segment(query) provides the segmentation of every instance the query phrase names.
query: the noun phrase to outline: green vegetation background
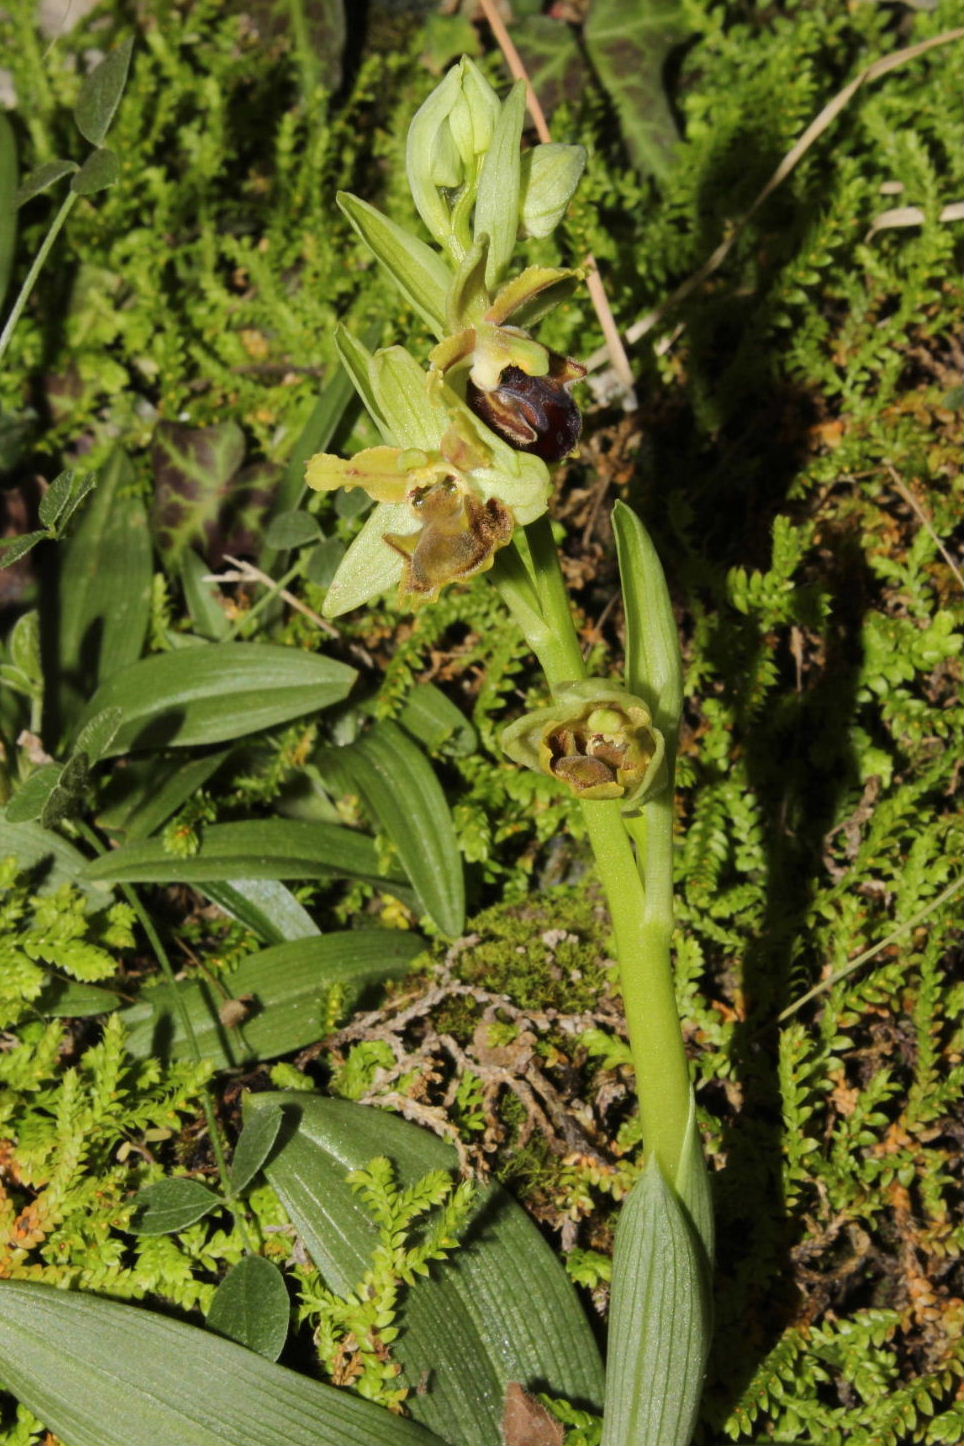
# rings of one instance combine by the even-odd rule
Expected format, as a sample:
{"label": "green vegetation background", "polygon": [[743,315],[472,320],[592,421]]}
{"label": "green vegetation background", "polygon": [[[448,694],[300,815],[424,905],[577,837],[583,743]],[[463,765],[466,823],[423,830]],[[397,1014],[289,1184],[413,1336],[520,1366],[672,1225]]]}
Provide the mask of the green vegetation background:
{"label": "green vegetation background", "polygon": [[[715,1181],[720,1237],[716,1336],[700,1441],[961,1442],[959,1144],[961,985],[952,972],[953,906],[932,907],[956,877],[961,597],[946,547],[960,499],[960,224],[939,219],[960,193],[959,44],[934,50],[862,89],[740,235],[724,267],[639,347],[640,413],[590,406],[581,454],[561,469],[556,513],[586,638],[603,668],[619,662],[608,501],[621,495],[640,509],[664,558],[685,644],[688,702],[680,786],[678,994]],[[402,164],[406,124],[446,61],[477,36],[467,22],[376,7],[342,52],[335,6],[290,7],[314,39],[266,5],[102,5],[54,46],[33,27],[32,7],[14,0],[0,17],[0,52],[9,58],[24,169],[77,148],[69,114],[90,52],[137,33],[132,76],[110,140],[123,161],[120,185],[77,206],[19,329],[0,387],[7,523],[29,504],[31,475],[102,466],[120,441],[133,461],[129,486],[153,493],[157,421],[242,429],[246,456],[271,486],[332,373],[335,321],[388,341],[420,337],[333,207],[334,191],[350,188],[410,222]],[[411,620],[388,604],[344,624],[382,670],[378,711],[395,715],[414,679],[433,678],[473,716],[481,751],[440,757],[480,916],[453,967],[459,978],[512,997],[520,1013],[499,1037],[480,1042],[477,1014],[446,1005],[431,1026],[460,1040],[462,1078],[448,1105],[468,1141],[478,1145],[493,1107],[500,1123],[493,1163],[561,1243],[591,1308],[602,1308],[620,1158],[634,1146],[625,1067],[604,959],[607,929],[561,807],[544,780],[521,776],[501,761],[496,734],[532,684],[525,652],[482,579]],[[842,6],[834,0],[772,6],[685,0],[665,9],[666,35],[690,37],[672,56],[673,93],[684,138],[658,180],[635,169],[625,95],[590,84],[566,99],[567,54],[553,55],[538,6],[517,5],[532,59],[559,81],[554,134],[589,146],[588,176],[556,241],[532,244],[532,259],[597,257],[623,330],[702,263],[821,107],[867,63],[955,24],[954,7]],[[122,1235],[131,1190],[194,1158],[199,1069],[129,1059],[118,1026],[44,1020],[26,1013],[0,1055],[1,1271],[198,1308],[243,1242],[205,1221],[173,1238]],[[608,1156],[527,1137],[519,1092],[485,1089],[535,1016],[551,1006],[561,1027],[538,1036],[538,1064],[566,1101],[612,1127]],[[80,941],[135,983],[145,966],[121,916],[100,937],[65,899],[57,916],[5,874],[0,917],[5,1003],[23,1002],[12,942],[26,934]],[[304,727],[277,736],[269,760],[226,795],[205,794],[176,821],[183,843],[202,820],[271,801],[297,770]],[[247,948],[243,931],[174,917],[167,926],[225,974]],[[335,1043],[326,1061],[334,1087],[353,1097],[374,1086],[384,1049]],[[592,310],[577,299],[553,323],[549,342],[585,357],[602,342]],[[45,196],[23,211],[18,277],[39,245],[54,204]],[[178,591],[157,573],[152,647],[184,614]],[[781,1024],[777,1017],[814,985],[879,943],[884,947]],[[413,1048],[405,1087],[438,1104],[428,1048]],[[35,577],[23,566],[4,583],[8,621],[34,600]],[[0,1441],[19,1446],[43,1434],[27,1413],[8,1406]],[[345,540],[354,524],[319,498],[317,516],[330,537]],[[922,222],[874,229],[877,217],[896,206],[920,207]],[[262,1226],[284,1224],[270,1190],[251,1197]],[[317,649],[325,642],[298,618],[279,637]],[[0,707],[7,750],[23,724],[9,695]],[[369,437],[359,417],[338,438],[348,448]],[[270,1237],[279,1261],[292,1251],[282,1230]],[[258,528],[257,496],[242,521]]]}

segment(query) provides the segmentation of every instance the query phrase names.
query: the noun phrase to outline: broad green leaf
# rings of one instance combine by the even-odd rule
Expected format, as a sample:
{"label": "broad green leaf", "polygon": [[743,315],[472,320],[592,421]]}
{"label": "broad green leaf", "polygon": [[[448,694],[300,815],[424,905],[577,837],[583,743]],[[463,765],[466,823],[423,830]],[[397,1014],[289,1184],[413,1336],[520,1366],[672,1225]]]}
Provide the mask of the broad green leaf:
{"label": "broad green leaf", "polygon": [[40,819],[52,795],[59,785],[63,770],[61,765],[52,762],[40,766],[19,788],[6,805],[6,818],[11,823],[25,823]]}
{"label": "broad green leaf", "polygon": [[173,1233],[188,1227],[223,1205],[224,1201],[198,1181],[190,1178],[178,1177],[162,1180],[141,1190],[135,1198],[137,1213],[129,1228],[134,1233],[146,1235],[160,1235]]}
{"label": "broad green leaf", "polygon": [[303,879],[341,877],[360,879],[396,893],[399,885],[407,896],[405,885],[399,877],[381,874],[375,847],[370,837],[346,826],[299,820],[270,819],[234,822],[206,827],[197,853],[183,858],[170,855],[159,838],[128,845],[89,863],[87,877],[116,882],[198,883],[256,879]]}
{"label": "broad green leaf", "polygon": [[264,1164],[277,1138],[283,1122],[283,1110],[279,1104],[275,1109],[266,1109],[252,1115],[245,1123],[236,1145],[229,1173],[231,1190],[235,1193],[241,1192],[252,1181]]}
{"label": "broad green leaf", "polygon": [[526,104],[525,81],[516,82],[502,107],[489,148],[486,152],[480,172],[474,220],[474,235],[477,242],[488,235],[489,250],[486,268],[486,283],[492,291],[499,283],[512,257],[518,234],[520,213],[521,177],[520,143]]}
{"label": "broad green leaf", "polygon": [[271,1361],[276,1361],[284,1346],[290,1322],[291,1305],[283,1277],[277,1266],[262,1256],[249,1254],[230,1269],[216,1291],[206,1318],[209,1328],[235,1341]]}
{"label": "broad green leaf", "polygon": [[605,1407],[601,1446],[690,1446],[699,1405],[710,1338],[710,1294],[702,1247],[689,1219],[653,1158],[622,1206],[617,1226],[609,1322]]}
{"label": "broad green leaf", "polygon": [[32,872],[32,886],[35,892],[45,894],[54,892],[65,883],[71,883],[88,898],[88,906],[96,910],[104,907],[111,902],[112,892],[109,887],[89,881],[83,874],[89,861],[65,838],[35,822],[17,823],[9,819],[8,810],[0,807],[0,857],[15,856],[22,870]]}
{"label": "broad green leaf", "polygon": [[102,148],[93,152],[74,175],[71,182],[71,190],[82,196],[91,195],[115,185],[120,175],[120,164],[116,153],[108,148]]}
{"label": "broad green leaf", "polygon": [[88,75],[82,87],[74,112],[74,119],[82,135],[94,146],[101,146],[112,122],[126,84],[134,39],[128,39],[105,57]]}
{"label": "broad green leaf", "polygon": [[206,881],[201,891],[230,916],[240,922],[266,943],[273,944],[316,936],[321,932],[308,913],[284,884],[273,879],[238,879],[230,881]]}
{"label": "broad green leaf", "polygon": [[[202,977],[179,982],[177,987],[187,1009],[201,1054],[224,1068],[274,1058],[313,1043],[327,1031],[326,1013],[331,990],[336,988],[345,1011],[367,1001],[385,980],[403,976],[426,945],[420,936],[400,930],[356,929],[284,943],[245,957],[235,971],[222,977],[220,989]],[[135,1056],[190,1057],[192,1048],[183,1033],[179,1012],[173,1009],[169,985],[160,984],[123,1012],[128,1050]],[[222,1023],[219,1015],[229,998],[246,1002],[250,1013],[236,1028]]]}
{"label": "broad green leaf", "polygon": [[17,230],[16,212],[19,170],[15,134],[5,113],[0,112],[0,306],[3,302],[7,291],[13,259]]}
{"label": "broad green leaf", "polygon": [[386,271],[405,299],[439,338],[445,333],[445,298],[452,279],[448,268],[436,252],[364,201],[346,192],[338,192],[337,202],[354,229]]}
{"label": "broad green leaf", "polygon": [[0,540],[0,568],[11,566],[27,554],[41,541],[49,535],[43,530],[35,530],[16,537]]}
{"label": "broad green leaf", "polygon": [[269,644],[222,642],[194,648],[187,657],[180,651],[149,657],[107,678],[87,708],[87,715],[107,707],[121,707],[123,718],[110,750],[114,755],[137,749],[211,744],[229,741],[328,707],[346,697],[357,677],[355,670],[337,661],[296,649]]}
{"label": "broad green leaf", "polygon": [[52,975],[34,1004],[35,1011],[43,1017],[56,1018],[90,1017],[113,1011],[119,1008],[123,1002],[121,996],[113,990],[87,983]]}
{"label": "broad green leaf", "polygon": [[391,840],[423,907],[442,932],[455,938],[465,926],[465,899],[463,872],[456,833],[446,798],[433,769],[423,753],[395,723],[381,722],[352,744],[329,755],[346,772],[371,813]]}
{"label": "broad green leaf", "polygon": [[60,550],[59,625],[58,645],[62,709],[68,722],[95,685],[130,665],[140,656],[148,628],[153,567],[146,509],[135,488],[133,470],[125,454],[117,450],[106,463],[98,485],[73,534]]}
{"label": "broad green leaf", "polygon": [[289,511],[278,514],[274,517],[268,527],[265,540],[269,547],[277,551],[293,549],[317,542],[323,538],[320,527],[314,516],[304,511]]}
{"label": "broad green leaf", "polygon": [[644,699],[651,710],[654,722],[666,739],[668,757],[674,756],[683,702],[682,666],[677,626],[662,566],[648,533],[634,510],[617,500],[612,515],[623,596],[626,632],[626,685],[630,692]]}
{"label": "broad green leaf", "polygon": [[224,749],[180,762],[169,756],[162,755],[130,760],[122,770],[115,770],[106,789],[98,815],[98,823],[108,831],[122,833],[127,841],[145,839],[161,827],[216,774],[228,757],[230,750]]}
{"label": "broad green leaf", "polygon": [[583,30],[583,41],[597,75],[614,104],[631,162],[640,170],[664,178],[671,169],[680,136],[664,89],[663,74],[669,51],[687,37],[682,0],[647,0],[642,6],[638,0],[594,0]]}
{"label": "broad green leaf", "polygon": [[[593,1334],[562,1265],[531,1219],[497,1184],[480,1189],[472,1222],[459,1249],[403,1294],[399,1323],[401,1331],[393,1350],[413,1391],[407,1402],[415,1418],[460,1446],[494,1446],[500,1439],[505,1390],[510,1381],[598,1406],[602,1395],[602,1370]],[[281,1102],[289,1119],[283,1144],[264,1167],[328,1286],[344,1295],[360,1283],[378,1239],[375,1223],[344,1176],[379,1154],[391,1157],[402,1185],[409,1186],[433,1169],[456,1170],[456,1152],[435,1136],[384,1111],[322,1096],[291,1092],[247,1095],[244,1111],[250,1117]]]}
{"label": "broad green leaf", "polygon": [[139,1307],[32,1282],[2,1280],[0,1284],[0,1374],[6,1387],[69,1446],[283,1446],[445,1446],[444,1442],[414,1422],[395,1416],[370,1402],[296,1374],[218,1335]]}
{"label": "broad green leaf", "polygon": [[447,745],[453,754],[463,758],[478,748],[478,736],[473,726],[457,706],[434,684],[425,682],[414,686],[397,721],[402,728],[432,753]]}
{"label": "broad green leaf", "polygon": [[78,164],[71,160],[55,159],[39,165],[25,177],[16,194],[16,207],[21,207],[35,196],[44,192],[64,176],[78,171]]}

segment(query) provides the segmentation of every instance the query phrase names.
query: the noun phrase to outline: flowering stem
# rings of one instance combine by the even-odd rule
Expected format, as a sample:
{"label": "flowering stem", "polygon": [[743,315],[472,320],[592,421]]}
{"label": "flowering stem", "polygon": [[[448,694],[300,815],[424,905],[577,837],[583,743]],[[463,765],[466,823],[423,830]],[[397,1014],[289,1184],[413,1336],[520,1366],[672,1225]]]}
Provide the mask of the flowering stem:
{"label": "flowering stem", "polygon": [[[658,1158],[668,1180],[675,1180],[690,1110],[691,1089],[675,999],[670,952],[673,923],[672,868],[673,836],[673,799],[669,789],[646,806],[640,819],[626,820],[618,801],[586,801],[582,806],[587,832],[609,905],[647,1155]],[[514,557],[499,554],[492,577],[542,667],[551,690],[587,676],[550,524],[545,516],[526,528]],[[532,607],[532,591],[538,598],[538,614]]]}

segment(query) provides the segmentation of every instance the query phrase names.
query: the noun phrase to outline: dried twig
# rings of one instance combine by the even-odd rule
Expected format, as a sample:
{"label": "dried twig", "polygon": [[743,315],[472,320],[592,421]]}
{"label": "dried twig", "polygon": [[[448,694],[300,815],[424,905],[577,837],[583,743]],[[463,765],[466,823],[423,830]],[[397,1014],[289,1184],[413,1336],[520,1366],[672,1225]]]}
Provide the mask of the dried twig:
{"label": "dried twig", "polygon": [[886,462],[887,469],[891,476],[894,488],[915,514],[938,548],[959,585],[964,589],[964,574],[937,533],[930,517],[923,505],[903,482],[893,465]]}

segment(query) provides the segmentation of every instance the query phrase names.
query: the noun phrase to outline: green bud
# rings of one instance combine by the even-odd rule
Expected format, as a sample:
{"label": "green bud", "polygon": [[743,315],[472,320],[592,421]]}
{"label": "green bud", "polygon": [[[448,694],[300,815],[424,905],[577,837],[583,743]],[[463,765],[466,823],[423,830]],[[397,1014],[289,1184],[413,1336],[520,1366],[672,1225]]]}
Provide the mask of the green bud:
{"label": "green bud", "polygon": [[443,245],[449,241],[452,229],[452,203],[444,192],[455,191],[466,185],[475,186],[480,160],[490,145],[500,109],[496,94],[472,61],[464,56],[447,74],[415,114],[408,133],[406,163],[409,184],[419,214],[433,237]]}
{"label": "green bud", "polygon": [[513,760],[557,779],[582,801],[621,799],[625,810],[634,811],[665,783],[664,742],[661,733],[653,727],[650,712],[643,700],[598,679],[587,679],[560,686],[551,705],[524,716],[502,732],[502,747]]}
{"label": "green bud", "polygon": [[557,143],[539,144],[521,157],[521,220],[524,230],[531,236],[540,238],[549,235],[559,223],[580,181],[586,160],[586,152],[582,146]]}

